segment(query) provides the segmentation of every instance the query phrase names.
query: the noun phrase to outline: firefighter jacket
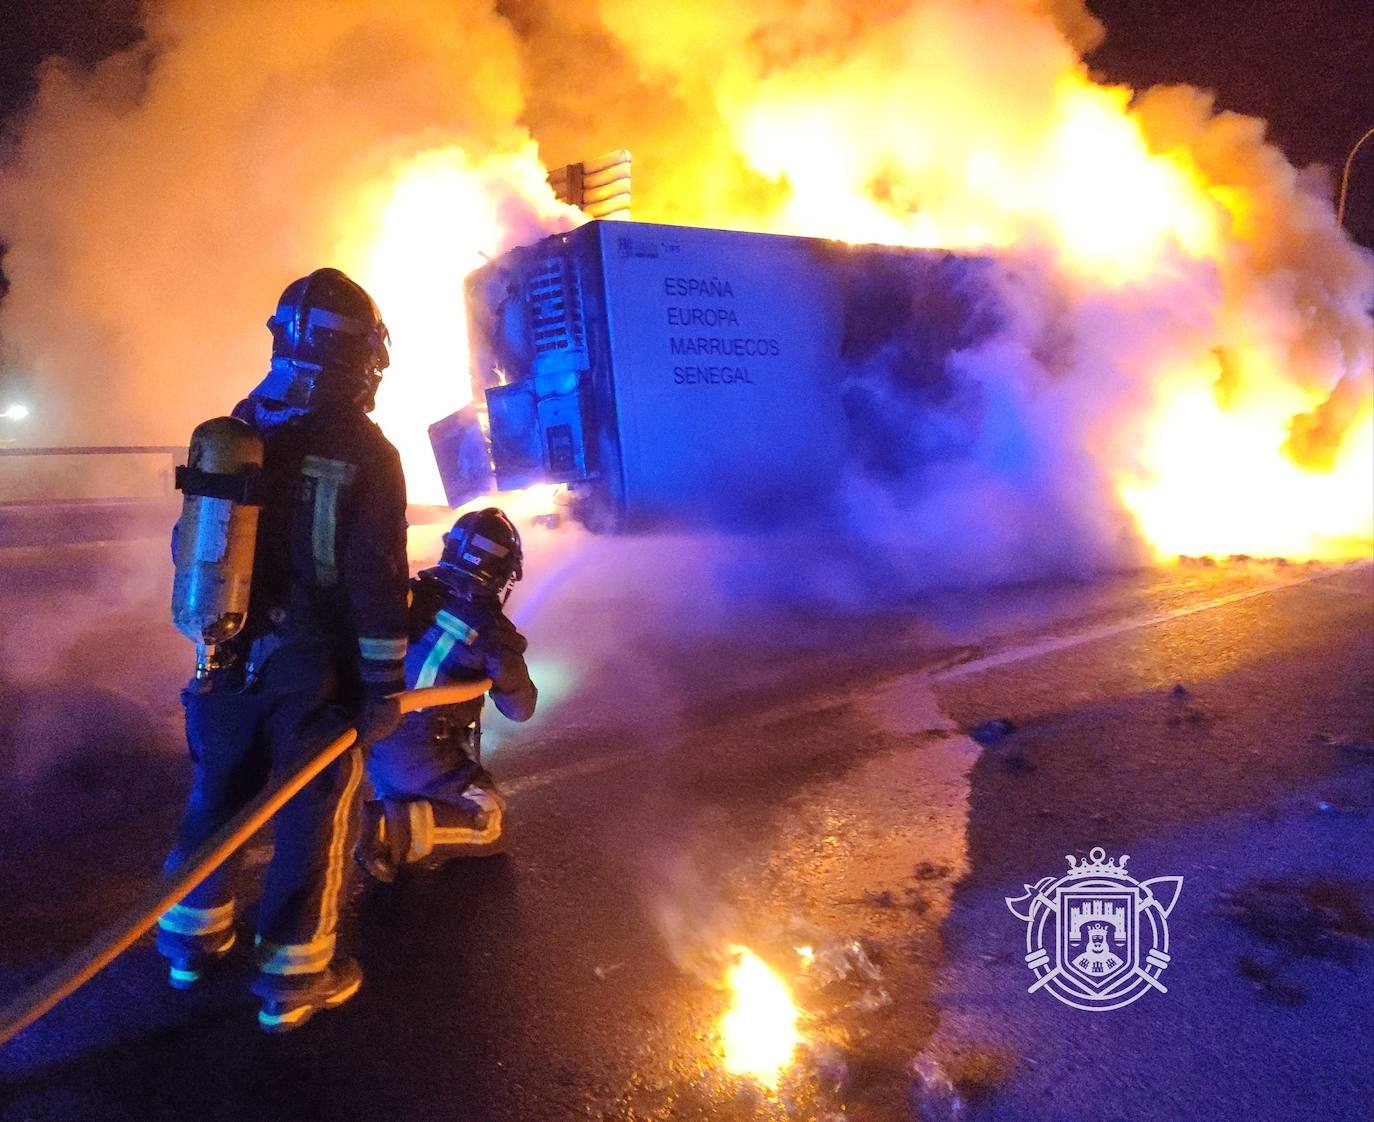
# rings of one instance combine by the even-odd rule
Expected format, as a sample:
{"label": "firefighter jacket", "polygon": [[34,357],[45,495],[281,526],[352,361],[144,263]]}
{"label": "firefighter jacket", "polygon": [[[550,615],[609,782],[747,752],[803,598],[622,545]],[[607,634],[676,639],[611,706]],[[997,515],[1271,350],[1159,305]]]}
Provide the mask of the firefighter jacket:
{"label": "firefighter jacket", "polygon": [[[411,583],[410,646],[406,658],[406,680],[412,689],[491,677],[491,696],[501,714],[514,721],[529,721],[535,710],[538,695],[524,658],[528,642],[505,615],[496,597],[482,594],[466,577],[442,565],[421,572]],[[480,718],[483,703],[480,699],[443,709],[445,716],[465,726]]]}
{"label": "firefighter jacket", "polygon": [[359,410],[332,407],[301,411],[252,395],[237,406],[233,416],[252,425],[264,439],[263,497],[245,642],[272,648],[283,644],[326,643],[334,648],[349,691],[373,695],[402,690],[408,626],[405,486],[399,456],[377,426]]}

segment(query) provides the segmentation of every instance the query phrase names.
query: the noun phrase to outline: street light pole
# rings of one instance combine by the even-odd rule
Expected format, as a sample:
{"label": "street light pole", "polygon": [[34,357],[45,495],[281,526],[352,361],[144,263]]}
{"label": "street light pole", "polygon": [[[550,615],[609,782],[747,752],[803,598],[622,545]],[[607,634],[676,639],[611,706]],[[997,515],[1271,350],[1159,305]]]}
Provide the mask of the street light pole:
{"label": "street light pole", "polygon": [[1344,227],[1344,217],[1348,188],[1349,178],[1354,159],[1359,149],[1374,133],[1374,127],[1371,127],[1356,141],[1349,154],[1345,163],[1342,176],[1338,205],[1338,225]]}

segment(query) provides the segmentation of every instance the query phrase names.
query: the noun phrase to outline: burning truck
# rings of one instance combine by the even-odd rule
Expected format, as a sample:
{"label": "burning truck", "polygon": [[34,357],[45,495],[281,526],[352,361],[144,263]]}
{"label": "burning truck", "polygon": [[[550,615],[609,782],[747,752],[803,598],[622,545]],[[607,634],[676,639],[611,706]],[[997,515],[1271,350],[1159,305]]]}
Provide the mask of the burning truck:
{"label": "burning truck", "polygon": [[[574,517],[594,530],[617,531],[673,522],[734,527],[764,527],[791,507],[786,497],[804,491],[820,502],[854,459],[881,473],[886,386],[894,375],[915,398],[946,393],[944,366],[949,354],[990,331],[996,319],[990,259],[935,250],[854,245],[812,238],[618,221],[595,221],[501,255],[470,275],[466,283],[473,403],[429,427],[448,501],[456,506],[482,493],[548,484],[566,484]],[[876,364],[884,370],[882,384],[865,376]]]}

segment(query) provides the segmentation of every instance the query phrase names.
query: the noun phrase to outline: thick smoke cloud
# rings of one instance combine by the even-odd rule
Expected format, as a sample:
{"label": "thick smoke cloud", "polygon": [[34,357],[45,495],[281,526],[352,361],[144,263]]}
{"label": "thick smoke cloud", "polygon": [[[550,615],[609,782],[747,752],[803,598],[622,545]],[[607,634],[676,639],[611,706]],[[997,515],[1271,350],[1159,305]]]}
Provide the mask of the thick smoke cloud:
{"label": "thick smoke cloud", "polygon": [[3,362],[30,371],[42,397],[32,419],[36,442],[175,443],[205,414],[224,410],[265,369],[264,322],[281,288],[294,276],[333,259],[370,185],[410,157],[443,145],[461,145],[473,161],[518,150],[528,139],[516,122],[523,104],[517,46],[511,26],[480,4],[295,1],[149,4],[146,41],[84,73],[55,59],[46,65],[35,104],[16,130],[0,184],[0,235],[13,288],[0,309]]}

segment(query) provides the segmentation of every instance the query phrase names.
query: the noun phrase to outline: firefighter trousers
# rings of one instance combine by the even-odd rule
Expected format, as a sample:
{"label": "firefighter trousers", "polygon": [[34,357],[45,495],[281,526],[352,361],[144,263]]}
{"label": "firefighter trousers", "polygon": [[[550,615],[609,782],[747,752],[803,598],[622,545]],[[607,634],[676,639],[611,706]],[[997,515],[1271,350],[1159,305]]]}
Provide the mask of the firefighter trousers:
{"label": "firefighter trousers", "polygon": [[407,715],[393,735],[371,746],[366,767],[378,800],[365,807],[363,843],[387,850],[397,864],[415,863],[430,857],[466,856],[495,851],[503,836],[505,801],[489,776],[469,754],[475,748],[477,726],[462,708],[456,716],[441,709]]}
{"label": "firefighter trousers", "polygon": [[[274,775],[285,775],[305,762],[349,725],[339,701],[332,653],[323,647],[293,650],[287,646],[270,657],[257,684],[248,690],[214,688],[201,694],[192,687],[183,695],[188,743],[194,767],[193,789],[166,868],[173,869],[249,803]],[[308,987],[332,960],[352,846],[356,835],[359,784],[363,773],[361,753],[355,746],[316,777],[277,813],[273,821],[274,851],[267,868],[258,913],[257,961],[260,981],[253,987],[270,993]],[[159,920],[158,947],[170,959],[214,953],[231,942],[235,913],[232,890],[240,857],[236,855]]]}

